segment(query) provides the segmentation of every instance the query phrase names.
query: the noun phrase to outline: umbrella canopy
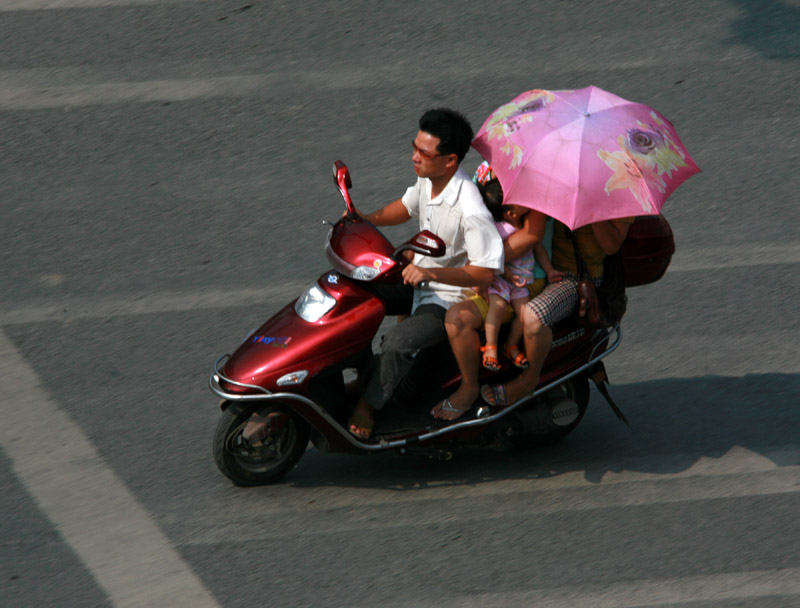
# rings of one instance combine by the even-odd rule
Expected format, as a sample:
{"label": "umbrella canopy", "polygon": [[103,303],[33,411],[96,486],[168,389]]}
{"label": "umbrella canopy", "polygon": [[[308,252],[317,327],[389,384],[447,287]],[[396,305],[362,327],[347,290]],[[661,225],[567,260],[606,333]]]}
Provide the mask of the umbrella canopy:
{"label": "umbrella canopy", "polygon": [[658,214],[666,199],[678,185],[699,171],[668,120],[650,107],[623,99],[599,88],[591,86],[583,89],[558,91],[538,90],[527,91],[493,112],[478,131],[472,145],[491,165],[503,188],[504,203],[522,205],[539,211],[557,219],[572,229],[598,221],[639,215]]}

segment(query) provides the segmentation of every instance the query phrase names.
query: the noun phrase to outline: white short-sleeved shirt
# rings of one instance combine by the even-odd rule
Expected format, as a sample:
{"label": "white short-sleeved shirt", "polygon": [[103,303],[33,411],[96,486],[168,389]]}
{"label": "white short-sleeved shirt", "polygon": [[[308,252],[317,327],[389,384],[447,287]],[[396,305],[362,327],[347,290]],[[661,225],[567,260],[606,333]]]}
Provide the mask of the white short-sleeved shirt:
{"label": "white short-sleeved shirt", "polygon": [[[431,199],[432,182],[427,178],[418,178],[416,184],[408,189],[402,198],[402,202],[411,216],[419,218],[420,230],[428,229],[443,239],[446,245],[446,254],[442,257],[436,258],[419,254],[415,256],[414,265],[425,268],[446,268],[473,265],[501,271],[503,267],[503,244],[490,213],[484,204],[478,188],[464,171],[459,168],[439,196]],[[434,303],[447,308],[465,297],[464,292],[465,288],[432,281],[426,289],[415,289],[413,309],[424,304]]]}

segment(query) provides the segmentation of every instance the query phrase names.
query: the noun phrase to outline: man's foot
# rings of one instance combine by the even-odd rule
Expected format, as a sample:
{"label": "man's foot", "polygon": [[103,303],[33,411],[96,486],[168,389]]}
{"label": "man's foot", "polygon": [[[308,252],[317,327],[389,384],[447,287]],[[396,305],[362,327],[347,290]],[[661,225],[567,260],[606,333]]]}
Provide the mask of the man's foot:
{"label": "man's foot", "polygon": [[458,391],[434,407],[430,412],[433,418],[448,421],[459,419],[463,414],[471,409],[473,403],[477,397],[477,394],[467,391],[462,391],[459,389]]}
{"label": "man's foot", "polygon": [[348,429],[351,434],[360,439],[365,440],[371,437],[375,422],[373,410],[370,405],[362,403],[358,404],[350,417],[348,421]]}

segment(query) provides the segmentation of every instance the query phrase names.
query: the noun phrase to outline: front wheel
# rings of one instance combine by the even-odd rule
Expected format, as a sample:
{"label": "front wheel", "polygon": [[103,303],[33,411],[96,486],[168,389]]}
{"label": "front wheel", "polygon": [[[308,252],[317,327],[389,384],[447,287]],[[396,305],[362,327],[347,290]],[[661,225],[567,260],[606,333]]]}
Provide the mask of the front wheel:
{"label": "front wheel", "polygon": [[[263,485],[275,482],[292,469],[300,459],[306,450],[310,433],[309,425],[300,417],[280,405],[269,405],[256,410],[234,411],[239,409],[229,407],[224,411],[216,429],[213,441],[213,458],[219,470],[235,484],[243,486]],[[251,442],[244,437],[243,432],[253,413],[270,421],[270,429],[259,440]]]}

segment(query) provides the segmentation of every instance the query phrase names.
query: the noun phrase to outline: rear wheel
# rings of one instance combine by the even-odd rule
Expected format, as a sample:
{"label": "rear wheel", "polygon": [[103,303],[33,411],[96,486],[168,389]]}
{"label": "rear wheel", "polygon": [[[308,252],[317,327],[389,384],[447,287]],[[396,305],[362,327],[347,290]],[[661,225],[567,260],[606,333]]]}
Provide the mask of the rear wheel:
{"label": "rear wheel", "polygon": [[535,448],[553,445],[561,440],[577,427],[586,412],[589,400],[589,382],[585,376],[579,376],[568,380],[545,394],[532,400],[530,405],[522,405],[516,414],[521,423],[520,431],[509,435],[509,440],[516,446],[526,448]]}
{"label": "rear wheel", "polygon": [[[257,409],[248,409],[244,411],[232,411],[239,408],[229,408],[224,411],[216,429],[213,441],[213,455],[215,463],[221,472],[237,485],[248,486],[269,484],[278,480],[295,466],[305,452],[308,443],[310,431],[308,424],[300,417],[279,405],[271,405]],[[261,439],[251,442],[244,437],[243,432],[249,420],[254,413],[271,421],[269,430]]]}

